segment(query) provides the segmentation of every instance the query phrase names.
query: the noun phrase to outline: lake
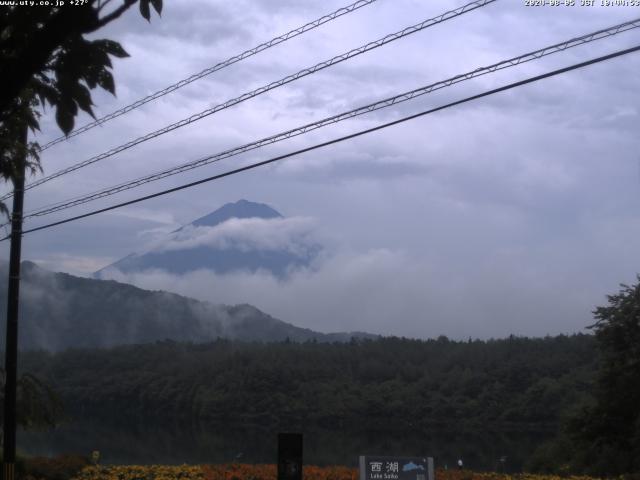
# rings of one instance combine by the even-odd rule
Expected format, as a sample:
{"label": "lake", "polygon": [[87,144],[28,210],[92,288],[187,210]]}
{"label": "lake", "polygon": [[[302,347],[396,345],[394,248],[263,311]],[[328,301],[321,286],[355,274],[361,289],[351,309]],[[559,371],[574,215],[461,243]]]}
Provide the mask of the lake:
{"label": "lake", "polygon": [[[30,455],[54,456],[64,453],[74,453],[88,455],[94,450],[100,451],[102,462],[112,464],[190,464],[238,462],[245,463],[275,463],[277,456],[277,431],[256,427],[190,424],[168,425],[103,422],[84,420],[70,423],[48,431],[18,433],[18,450]],[[356,467],[359,455],[433,456],[437,467],[455,468],[458,458],[462,459],[466,468],[478,471],[504,470],[510,472],[521,471],[526,461],[537,447],[552,436],[549,432],[429,431],[412,431],[394,432],[365,429],[358,431],[344,431],[312,429],[304,432],[304,463],[318,465],[344,465]]]}

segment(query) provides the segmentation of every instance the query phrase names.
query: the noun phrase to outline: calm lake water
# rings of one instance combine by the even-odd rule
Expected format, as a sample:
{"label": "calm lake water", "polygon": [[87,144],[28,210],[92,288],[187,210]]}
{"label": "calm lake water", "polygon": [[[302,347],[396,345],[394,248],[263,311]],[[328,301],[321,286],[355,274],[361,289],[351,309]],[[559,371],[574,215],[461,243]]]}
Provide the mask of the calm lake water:
{"label": "calm lake water", "polygon": [[[85,421],[65,425],[45,432],[18,432],[18,449],[26,454],[49,456],[70,453],[89,455],[92,450],[100,450],[103,464],[180,464],[223,463],[237,461],[245,463],[275,463],[277,456],[277,431],[258,428],[235,428],[226,426],[180,425],[169,426],[102,423]],[[462,458],[466,468],[482,471],[501,469],[511,472],[518,472],[538,446],[552,437],[550,433],[514,432],[412,432],[343,431],[312,430],[304,432],[304,463],[318,465],[346,465],[356,467],[358,455],[366,455],[433,456],[437,467],[454,468],[458,458]],[[506,460],[500,463],[501,456]]]}

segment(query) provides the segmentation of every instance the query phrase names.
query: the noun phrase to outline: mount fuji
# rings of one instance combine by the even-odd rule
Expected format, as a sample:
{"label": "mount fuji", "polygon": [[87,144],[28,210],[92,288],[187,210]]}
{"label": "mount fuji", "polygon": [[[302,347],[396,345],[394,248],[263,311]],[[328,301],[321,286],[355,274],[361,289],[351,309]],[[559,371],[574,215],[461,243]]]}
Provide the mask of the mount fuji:
{"label": "mount fuji", "polygon": [[174,274],[183,274],[202,269],[211,270],[218,274],[223,274],[240,271],[247,272],[267,272],[279,278],[286,277],[292,270],[308,267],[321,250],[321,246],[311,238],[309,220],[304,218],[286,218],[270,206],[245,200],[240,200],[234,203],[228,203],[213,212],[177,229],[139,253],[133,253],[94,273],[94,278],[105,279],[115,270],[125,274],[159,270]]}

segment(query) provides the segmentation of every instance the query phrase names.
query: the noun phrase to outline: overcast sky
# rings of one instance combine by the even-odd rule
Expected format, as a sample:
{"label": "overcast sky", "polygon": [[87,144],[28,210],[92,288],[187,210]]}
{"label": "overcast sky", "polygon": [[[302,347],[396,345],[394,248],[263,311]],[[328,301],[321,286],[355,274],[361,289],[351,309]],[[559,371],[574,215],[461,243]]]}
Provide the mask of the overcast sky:
{"label": "overcast sky", "polygon": [[[268,204],[287,217],[297,218],[326,249],[314,268],[297,272],[284,281],[262,274],[215,275],[204,271],[177,278],[159,272],[120,279],[144,287],[169,290],[217,303],[250,303],[281,320],[322,331],[351,330],[420,337],[479,338],[580,332],[593,321],[591,311],[622,283],[634,283],[638,270],[640,227],[640,156],[638,76],[640,55],[636,53],[457,107],[256,170],[59,227],[26,235],[22,256],[52,270],[87,275],[227,203],[243,198]],[[580,35],[640,16],[640,7],[526,6],[524,0],[501,0],[285,86],[27,192],[26,211],[188,161]],[[132,57],[114,62],[118,98],[95,92],[97,114],[107,113],[273,37],[346,5],[343,1],[241,0],[166,0],[162,18],[155,16],[149,24],[133,11],[97,36],[119,40]],[[455,0],[379,0],[373,4],[208,77],[92,131],[49,149],[41,157],[46,175],[370,41],[467,3]],[[398,106],[329,127],[101,201],[28,223],[31,227],[174,186],[382,123],[498,86],[640,43],[639,29],[452,87]],[[42,143],[60,134],[48,111],[37,139]],[[8,257],[7,242],[3,243],[2,256]]]}

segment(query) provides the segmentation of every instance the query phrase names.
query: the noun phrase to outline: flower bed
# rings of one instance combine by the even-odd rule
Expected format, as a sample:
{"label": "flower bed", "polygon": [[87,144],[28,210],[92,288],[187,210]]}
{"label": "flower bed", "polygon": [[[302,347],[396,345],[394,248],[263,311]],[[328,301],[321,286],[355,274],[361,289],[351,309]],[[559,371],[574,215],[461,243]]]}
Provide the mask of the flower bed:
{"label": "flower bed", "polygon": [[[39,461],[37,470],[31,470],[25,478],[29,480],[57,480],[69,470],[58,468],[57,463],[72,464],[77,465],[79,471],[67,477],[71,480],[277,480],[277,469],[275,464],[259,465],[241,464],[193,465],[171,466],[161,465],[139,466],[110,466],[94,465],[82,467],[78,462],[57,462],[53,469],[47,462]],[[480,473],[464,470],[447,470],[437,469],[436,480],[594,480],[589,477],[563,477],[547,475],[522,474]],[[358,480],[358,469],[341,466],[322,467],[312,466],[303,466],[303,480]]]}

